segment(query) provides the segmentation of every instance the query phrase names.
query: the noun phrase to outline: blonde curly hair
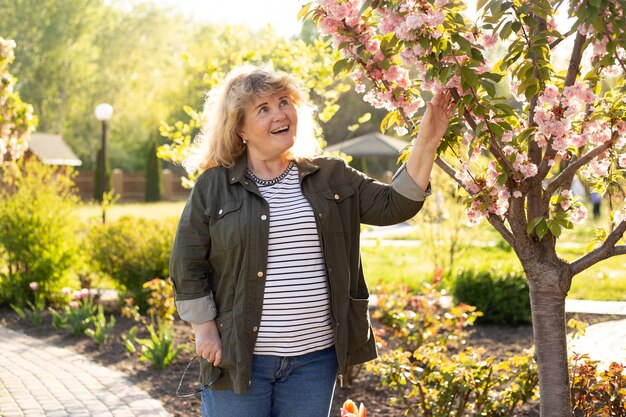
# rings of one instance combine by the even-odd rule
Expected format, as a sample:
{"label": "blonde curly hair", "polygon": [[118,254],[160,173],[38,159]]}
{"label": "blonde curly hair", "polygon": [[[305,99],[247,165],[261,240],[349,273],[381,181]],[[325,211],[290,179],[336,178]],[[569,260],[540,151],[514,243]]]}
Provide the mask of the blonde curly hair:
{"label": "blonde curly hair", "polygon": [[296,108],[298,115],[298,129],[294,146],[288,152],[287,158],[294,159],[312,156],[319,153],[320,149],[314,134],[313,107],[308,101],[299,80],[286,73],[275,70],[270,65],[256,66],[248,64],[233,68],[221,85],[208,92],[204,105],[203,114],[204,123],[194,142],[197,152],[183,164],[188,172],[202,171],[217,166],[232,168],[239,157],[245,153],[246,148],[239,133],[244,121],[245,106],[253,97],[266,96],[285,91]]}

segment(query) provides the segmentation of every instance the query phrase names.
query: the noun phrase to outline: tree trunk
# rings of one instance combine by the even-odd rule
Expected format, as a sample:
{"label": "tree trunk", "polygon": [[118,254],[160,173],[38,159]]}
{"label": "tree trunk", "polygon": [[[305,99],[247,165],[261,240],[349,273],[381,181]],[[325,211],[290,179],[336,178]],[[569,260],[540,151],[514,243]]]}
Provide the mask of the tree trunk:
{"label": "tree trunk", "polygon": [[524,267],[529,281],[535,351],[535,356],[538,368],[539,379],[540,417],[572,417],[572,412],[570,395],[565,316],[565,299],[571,280],[564,265],[539,265],[535,264],[528,268]]}

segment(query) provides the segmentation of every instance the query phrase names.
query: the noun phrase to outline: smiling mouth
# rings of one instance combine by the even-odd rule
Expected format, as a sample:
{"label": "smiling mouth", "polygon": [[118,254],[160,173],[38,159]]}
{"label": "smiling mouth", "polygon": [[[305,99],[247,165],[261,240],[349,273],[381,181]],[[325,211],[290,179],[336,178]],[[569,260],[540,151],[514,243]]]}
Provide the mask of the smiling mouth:
{"label": "smiling mouth", "polygon": [[272,134],[277,134],[284,133],[288,131],[289,131],[289,126],[284,126],[282,127],[281,127],[271,131]]}

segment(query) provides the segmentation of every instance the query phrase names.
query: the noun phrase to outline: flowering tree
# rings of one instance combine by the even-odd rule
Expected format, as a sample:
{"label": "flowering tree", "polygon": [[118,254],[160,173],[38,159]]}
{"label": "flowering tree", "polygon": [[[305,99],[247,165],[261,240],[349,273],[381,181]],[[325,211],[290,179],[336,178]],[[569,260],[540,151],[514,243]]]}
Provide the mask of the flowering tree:
{"label": "flowering tree", "polygon": [[14,41],[5,39],[0,36],[0,172],[11,162],[21,157],[27,148],[27,139],[34,126],[31,106],[22,102],[18,93],[14,91],[15,79],[9,72],[9,66],[14,59],[14,55],[13,51],[16,45]]}
{"label": "flowering tree", "polygon": [[[303,7],[301,17],[310,16],[344,56],[334,64],[335,73],[348,72],[366,101],[389,112],[380,128],[395,127],[398,133],[416,136],[424,96],[443,90],[451,90],[458,110],[440,147],[436,163],[467,192],[467,216],[472,225],[485,218],[516,251],[529,283],[537,361],[539,369],[542,416],[563,417],[572,415],[569,393],[564,304],[573,276],[602,260],[626,253],[623,235],[626,228],[624,202],[614,202],[607,227],[599,232],[593,249],[571,263],[558,256],[556,244],[562,231],[585,221],[587,209],[572,193],[571,185],[577,171],[596,191],[605,192],[608,186],[623,178],[626,165],[626,98],[623,93],[626,64],[624,14],[624,0],[555,0],[477,0],[481,16],[471,23],[464,15],[465,5],[457,0],[320,0]],[[555,48],[568,44],[569,59],[563,72],[558,70]],[[557,24],[557,14],[570,17],[564,24]],[[487,61],[501,50],[496,63]]]}

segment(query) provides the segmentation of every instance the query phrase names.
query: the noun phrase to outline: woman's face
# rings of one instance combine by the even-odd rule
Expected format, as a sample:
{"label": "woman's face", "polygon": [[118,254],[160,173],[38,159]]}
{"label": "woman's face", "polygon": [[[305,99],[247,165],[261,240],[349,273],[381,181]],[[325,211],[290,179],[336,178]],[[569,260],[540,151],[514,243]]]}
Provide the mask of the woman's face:
{"label": "woman's face", "polygon": [[244,111],[244,121],[240,133],[241,137],[245,140],[248,154],[252,158],[268,160],[281,158],[295,143],[298,118],[296,109],[287,92],[280,92],[273,95],[254,97],[246,104]]}

